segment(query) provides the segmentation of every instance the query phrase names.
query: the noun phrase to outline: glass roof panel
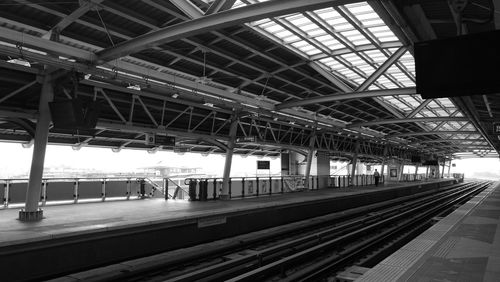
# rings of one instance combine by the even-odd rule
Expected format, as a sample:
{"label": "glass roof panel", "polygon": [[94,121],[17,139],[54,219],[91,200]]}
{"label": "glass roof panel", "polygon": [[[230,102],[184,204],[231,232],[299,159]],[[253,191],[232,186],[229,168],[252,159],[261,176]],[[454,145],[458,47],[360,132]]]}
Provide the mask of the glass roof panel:
{"label": "glass roof panel", "polygon": [[[248,24],[256,30],[260,31],[306,58],[324,66],[335,75],[344,79],[352,85],[360,85],[369,77],[393,54],[400,48],[383,48],[383,43],[392,42],[401,43],[394,33],[367,2],[359,2],[334,8],[330,7],[312,11],[282,16],[272,19],[261,20]],[[415,67],[414,58],[408,50],[402,56],[368,87],[368,90],[393,89],[405,87],[415,87]],[[458,117],[464,116],[447,97],[431,101],[414,117],[444,117],[452,115]],[[414,95],[386,96],[375,98],[386,103],[405,114],[409,113],[418,107],[423,101],[419,94]],[[475,131],[474,126],[465,122],[422,122],[418,124],[429,130],[462,130]],[[254,3],[262,2],[265,0],[237,0],[232,8]],[[356,51],[357,47],[363,45],[363,51]]]}

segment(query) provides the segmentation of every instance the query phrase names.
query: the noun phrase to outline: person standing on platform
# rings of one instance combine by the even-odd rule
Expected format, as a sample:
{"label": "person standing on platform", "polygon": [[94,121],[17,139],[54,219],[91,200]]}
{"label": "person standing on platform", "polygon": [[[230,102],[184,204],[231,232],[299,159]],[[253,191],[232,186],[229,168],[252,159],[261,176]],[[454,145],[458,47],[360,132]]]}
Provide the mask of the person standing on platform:
{"label": "person standing on platform", "polygon": [[380,174],[379,173],[376,168],[373,175],[374,176],[375,182],[375,186],[377,187],[379,183],[380,178]]}

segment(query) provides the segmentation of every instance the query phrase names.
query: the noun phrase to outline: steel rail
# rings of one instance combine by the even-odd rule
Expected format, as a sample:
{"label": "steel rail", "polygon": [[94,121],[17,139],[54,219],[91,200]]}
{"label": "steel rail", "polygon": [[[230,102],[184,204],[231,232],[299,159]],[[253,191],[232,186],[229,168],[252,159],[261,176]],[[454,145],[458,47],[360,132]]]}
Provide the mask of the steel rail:
{"label": "steel rail", "polygon": [[[463,194],[464,190],[473,192],[480,189],[484,189],[487,184],[483,184],[478,188],[474,185],[463,190],[452,193],[443,197],[439,197],[422,205],[417,205],[390,217],[363,227],[355,231],[323,243],[314,247],[297,253],[228,280],[228,282],[243,281],[254,281],[272,273],[281,272],[285,269],[311,257],[316,257],[330,249],[354,239],[364,236],[373,231],[377,231],[380,227],[393,224],[397,220],[404,219],[416,213],[420,213],[417,217],[408,219],[403,223],[387,229],[374,236],[368,236],[368,239],[364,240],[345,250],[341,250],[334,255],[320,261],[308,267],[304,270],[298,271],[288,277],[282,279],[282,281],[311,281],[321,275],[335,267],[351,259],[356,255],[360,254],[367,248],[385,239],[398,230],[414,223],[415,218],[422,218],[442,208],[439,204],[457,195]],[[458,201],[457,199],[453,199],[444,204],[447,206]],[[460,197],[460,199],[467,196],[468,194]]]}

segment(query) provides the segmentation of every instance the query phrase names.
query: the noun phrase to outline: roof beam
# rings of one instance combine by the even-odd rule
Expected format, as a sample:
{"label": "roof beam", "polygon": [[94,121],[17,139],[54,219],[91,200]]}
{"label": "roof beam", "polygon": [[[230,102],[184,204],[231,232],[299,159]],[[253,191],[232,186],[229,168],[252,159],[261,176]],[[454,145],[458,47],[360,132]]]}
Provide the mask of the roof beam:
{"label": "roof beam", "polygon": [[431,99],[426,99],[428,100],[424,100],[420,105],[407,115],[407,118],[412,118],[417,114],[433,100]]}
{"label": "roof beam", "polygon": [[109,61],[118,58],[175,40],[200,34],[213,30],[219,29],[262,19],[272,17],[308,10],[312,10],[352,3],[361,2],[358,0],[311,0],[307,1],[299,0],[275,0],[266,2],[249,5],[245,7],[230,10],[202,17],[167,27],[148,33],[106,49],[98,53],[99,59],[101,63]]}
{"label": "roof beam", "polygon": [[418,136],[433,135],[437,135],[456,134],[477,134],[479,135],[480,133],[476,131],[433,131],[429,132],[414,132],[408,133],[396,134],[385,136],[389,138],[396,137],[405,137]]}
{"label": "roof beam", "polygon": [[[419,144],[433,143],[450,142],[470,142],[475,143],[479,142],[488,143],[484,140],[482,139],[476,140],[478,139],[437,139],[433,140],[425,140],[413,142],[408,144],[408,145]],[[469,145],[467,144],[451,144],[451,146],[456,145]],[[472,145],[481,145],[479,144],[469,144]]]}
{"label": "roof beam", "polygon": [[97,57],[94,53],[79,49],[56,42],[30,35],[26,33],[22,33],[8,28],[0,27],[0,39],[15,45],[21,42],[23,46],[31,47],[35,49],[53,53],[57,53],[58,55],[79,60],[83,60],[88,62],[92,62],[96,61]]}
{"label": "roof beam", "polygon": [[170,2],[185,14],[189,17],[195,19],[195,18],[199,18],[203,16],[203,12],[189,0],[169,0]]}
{"label": "roof beam", "polygon": [[340,89],[342,91],[347,93],[353,91],[353,89],[342,81],[342,80],[337,77],[332,73],[326,70],[315,62],[311,62],[307,64],[311,67],[328,80],[336,87]]}
{"label": "roof beam", "polygon": [[99,4],[105,0],[92,0],[87,2],[83,2],[80,7],[75,10],[70,14],[65,17],[54,26],[47,32],[42,36],[45,39],[49,39],[52,33],[53,32],[57,32],[59,33],[64,29],[86,13],[95,5]]}
{"label": "roof beam", "polygon": [[234,4],[236,0],[215,0],[210,6],[206,12],[205,15],[208,15],[220,12],[226,10],[230,9]]}
{"label": "roof beam", "polygon": [[383,74],[407,51],[407,49],[404,45],[403,47],[401,47],[386,60],[378,69],[359,86],[356,90],[359,91],[363,91],[367,89],[372,84]]}
{"label": "roof beam", "polygon": [[363,91],[359,92],[353,92],[342,94],[334,94],[316,97],[311,98],[297,101],[284,102],[276,105],[276,109],[279,110],[281,109],[320,103],[338,101],[342,100],[351,99],[370,98],[383,96],[406,95],[415,94],[415,88],[411,87],[412,88],[406,88],[386,90]]}
{"label": "roof beam", "polygon": [[449,121],[469,121],[469,119],[464,117],[428,117],[424,118],[409,118],[397,119],[377,120],[368,122],[354,123],[351,124],[346,126],[346,128],[367,127],[377,125],[393,124],[400,123],[428,122]]}

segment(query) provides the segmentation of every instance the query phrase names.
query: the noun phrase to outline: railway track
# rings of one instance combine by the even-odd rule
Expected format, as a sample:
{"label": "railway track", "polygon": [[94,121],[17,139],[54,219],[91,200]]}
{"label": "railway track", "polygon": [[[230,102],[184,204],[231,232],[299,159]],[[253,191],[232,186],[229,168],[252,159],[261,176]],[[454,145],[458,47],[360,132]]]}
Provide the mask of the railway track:
{"label": "railway track", "polygon": [[339,271],[352,264],[372,266],[403,244],[427,228],[433,218],[449,211],[457,205],[466,201],[489,186],[491,182],[472,182],[454,185],[433,193],[428,192],[361,207],[312,219],[277,227],[211,243],[140,259],[142,263],[130,263],[134,267],[124,268],[116,265],[87,272],[86,280],[99,281],[267,281],[320,281],[334,276]]}

